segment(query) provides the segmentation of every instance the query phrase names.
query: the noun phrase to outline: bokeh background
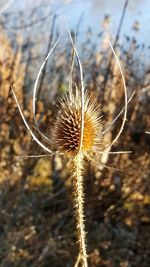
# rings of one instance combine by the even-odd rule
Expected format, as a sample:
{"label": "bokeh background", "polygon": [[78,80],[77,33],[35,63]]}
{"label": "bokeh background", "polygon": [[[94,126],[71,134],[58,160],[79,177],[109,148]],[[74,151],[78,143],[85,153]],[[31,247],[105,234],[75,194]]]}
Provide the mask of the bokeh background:
{"label": "bokeh background", "polygon": [[[97,165],[93,162],[85,162],[84,182],[85,186],[85,205],[88,257],[90,267],[150,267],[150,153],[150,135],[145,133],[150,130],[150,16],[150,0],[144,0],[83,0],[44,0],[0,0],[0,267],[7,267],[45,267],[49,266],[60,267],[67,267],[74,266],[78,253],[78,246],[76,242],[76,233],[72,190],[71,171],[66,158],[58,156],[50,157],[46,155],[31,138],[22,121],[9,86],[13,85],[24,114],[32,129],[38,135],[34,127],[32,108],[32,97],[35,80],[39,69],[48,52],[60,34],[62,34],[60,42],[46,65],[39,82],[38,89],[37,119],[43,132],[50,138],[51,121],[57,109],[56,104],[63,95],[68,92],[69,72],[72,49],[65,24],[65,17],[72,33],[76,38],[76,45],[82,62],[86,89],[90,95],[96,99],[101,108],[103,124],[107,127],[124,106],[123,87],[118,67],[107,42],[106,35],[110,38],[123,67],[128,93],[128,98],[135,92],[128,106],[128,115],[125,128],[119,140],[112,150],[117,151],[129,150],[133,153],[97,156]],[[104,138],[104,143],[110,143],[118,131],[122,121],[121,116],[109,129]],[[73,82],[79,86],[79,72],[77,62],[74,63]]]}

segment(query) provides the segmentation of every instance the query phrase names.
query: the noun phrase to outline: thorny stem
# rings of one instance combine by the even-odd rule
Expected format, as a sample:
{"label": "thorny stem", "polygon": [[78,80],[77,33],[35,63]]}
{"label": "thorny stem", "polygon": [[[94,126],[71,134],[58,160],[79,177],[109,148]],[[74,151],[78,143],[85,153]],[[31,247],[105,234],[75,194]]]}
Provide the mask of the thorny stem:
{"label": "thorny stem", "polygon": [[[85,238],[86,235],[85,230],[84,217],[83,204],[84,202],[83,185],[82,167],[83,161],[82,145],[83,141],[84,123],[84,112],[85,100],[84,93],[85,95],[84,85],[83,74],[81,62],[79,57],[78,52],[75,46],[68,26],[66,22],[66,24],[68,32],[73,48],[73,50],[76,56],[78,63],[80,71],[81,92],[81,117],[80,134],[80,138],[79,143],[78,152],[75,158],[74,159],[74,192],[75,210],[75,214],[77,222],[77,230],[79,245],[79,251],[80,259],[82,263],[82,267],[88,267],[87,256]],[[73,66],[74,61],[72,62],[72,68]]]}
{"label": "thorny stem", "polygon": [[80,151],[74,159],[74,168],[73,181],[74,193],[75,209],[75,213],[77,225],[77,230],[79,245],[80,254],[80,258],[82,263],[82,267],[88,267],[87,259],[86,246],[85,239],[86,235],[85,230],[84,217],[83,206],[84,202],[83,195],[84,197],[83,190],[83,180],[82,171],[83,157],[83,153],[81,152]]}
{"label": "thorny stem", "polygon": [[78,267],[80,263],[80,257],[81,257],[80,253],[79,253],[76,261],[74,267]]}

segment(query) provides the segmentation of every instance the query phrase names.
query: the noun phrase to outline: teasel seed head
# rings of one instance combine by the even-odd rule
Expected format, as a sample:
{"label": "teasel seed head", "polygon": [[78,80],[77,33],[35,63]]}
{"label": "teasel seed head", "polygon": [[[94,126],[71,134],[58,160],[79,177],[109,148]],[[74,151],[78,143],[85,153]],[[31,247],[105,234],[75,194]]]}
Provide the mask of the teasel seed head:
{"label": "teasel seed head", "polygon": [[[80,142],[81,117],[81,101],[80,96],[72,96],[70,100],[67,94],[60,102],[59,108],[53,128],[52,133],[52,140],[55,147],[53,148],[57,151],[71,156],[75,156],[78,154]],[[102,128],[101,116],[100,115],[100,110],[97,106],[96,102],[92,102],[92,101],[88,95],[85,96],[84,115],[84,123],[83,138],[81,150],[83,152],[90,153],[95,151],[97,146],[99,146],[100,140],[100,136]]]}

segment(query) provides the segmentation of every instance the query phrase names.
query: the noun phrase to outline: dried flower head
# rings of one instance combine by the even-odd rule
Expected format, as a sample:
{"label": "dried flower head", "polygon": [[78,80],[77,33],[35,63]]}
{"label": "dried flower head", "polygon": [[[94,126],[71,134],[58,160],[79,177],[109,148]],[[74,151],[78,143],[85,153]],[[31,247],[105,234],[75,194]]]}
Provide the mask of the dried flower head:
{"label": "dried flower head", "polygon": [[[75,157],[78,153],[80,144],[81,120],[81,97],[77,94],[76,96],[72,95],[71,99],[66,95],[63,100],[60,101],[59,109],[56,118],[52,132],[53,143],[56,151],[67,154]],[[84,109],[84,119],[83,140],[81,150],[84,154],[85,151],[86,153],[95,151],[100,142],[101,133],[102,127],[100,112],[100,110],[98,109],[96,101],[92,101],[87,94],[85,98]]]}

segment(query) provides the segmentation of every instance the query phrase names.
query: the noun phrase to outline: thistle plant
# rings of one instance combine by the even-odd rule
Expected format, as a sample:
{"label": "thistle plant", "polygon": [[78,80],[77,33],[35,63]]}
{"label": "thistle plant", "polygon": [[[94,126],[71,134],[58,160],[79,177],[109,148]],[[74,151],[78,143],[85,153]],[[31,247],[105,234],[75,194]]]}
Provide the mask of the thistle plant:
{"label": "thistle plant", "polygon": [[[51,155],[55,153],[69,157],[69,162],[73,165],[72,172],[74,202],[77,234],[77,238],[79,245],[79,255],[75,266],[79,266],[80,262],[82,267],[88,267],[86,240],[84,206],[84,188],[83,184],[84,176],[84,162],[86,158],[94,162],[93,155],[97,153],[112,153],[114,152],[108,152],[108,148],[111,148],[114,143],[119,139],[125,124],[127,113],[127,105],[131,98],[127,100],[126,86],[124,77],[120,63],[112,46],[109,40],[108,41],[119,67],[122,79],[125,97],[125,104],[123,108],[113,121],[106,127],[103,126],[101,115],[101,110],[96,101],[90,98],[87,92],[85,92],[82,67],[78,52],[72,38],[70,31],[68,30],[73,49],[73,57],[70,71],[69,94],[66,94],[63,99],[60,100],[58,110],[55,116],[55,120],[51,132],[51,136],[47,137],[40,129],[37,121],[36,120],[36,98],[39,79],[46,63],[59,41],[60,37],[58,39],[44,61],[38,73],[33,92],[33,114],[35,126],[39,134],[45,141],[44,143],[40,141],[31,129],[26,120],[21,109],[13,89],[12,90],[15,100],[24,123],[26,127],[37,144],[45,151]],[[111,143],[106,145],[103,144],[103,137],[106,132],[110,130],[110,128],[123,112],[123,120],[118,133]],[[74,62],[74,56],[76,56],[78,62],[80,73],[80,88],[73,88],[72,83],[72,74]],[[125,153],[120,151],[115,153]],[[48,146],[44,145],[47,141]]]}

